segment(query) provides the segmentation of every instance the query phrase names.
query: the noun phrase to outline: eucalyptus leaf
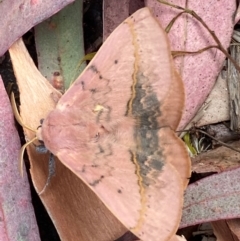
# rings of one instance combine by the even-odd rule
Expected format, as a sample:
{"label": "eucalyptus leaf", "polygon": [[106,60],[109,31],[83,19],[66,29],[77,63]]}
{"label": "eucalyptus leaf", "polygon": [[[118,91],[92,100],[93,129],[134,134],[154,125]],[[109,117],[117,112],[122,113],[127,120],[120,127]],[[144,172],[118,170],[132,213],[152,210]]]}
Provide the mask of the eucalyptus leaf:
{"label": "eucalyptus leaf", "polygon": [[83,0],[77,0],[52,17],[40,24],[35,27],[35,39],[37,51],[38,59],[38,66],[40,71],[48,80],[53,82],[53,79],[57,77],[62,79],[63,84],[62,88],[66,90],[73,81],[74,81],[84,68],[85,66],[83,65],[78,69],[79,61],[83,58],[84,54],[83,29],[82,24],[82,10]]}

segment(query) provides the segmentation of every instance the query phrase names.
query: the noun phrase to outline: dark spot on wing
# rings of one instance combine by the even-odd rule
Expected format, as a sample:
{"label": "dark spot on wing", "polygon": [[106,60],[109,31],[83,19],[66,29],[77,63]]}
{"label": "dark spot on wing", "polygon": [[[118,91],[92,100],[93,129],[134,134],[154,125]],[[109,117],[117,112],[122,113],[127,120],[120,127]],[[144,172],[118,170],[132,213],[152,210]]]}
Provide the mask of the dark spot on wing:
{"label": "dark spot on wing", "polygon": [[95,151],[95,155],[97,156],[98,159],[100,157],[98,156],[103,156],[103,158],[107,158],[109,156],[113,155],[112,149],[112,145],[108,143],[108,144],[103,145],[105,146],[101,145],[98,145],[98,150],[100,151],[96,152]]}
{"label": "dark spot on wing", "polygon": [[89,185],[94,186],[96,186],[104,177],[105,176],[100,176],[100,178],[96,180],[91,183],[89,183]]}
{"label": "dark spot on wing", "polygon": [[95,65],[91,65],[89,68],[90,70],[96,73],[98,73],[97,67]]}
{"label": "dark spot on wing", "polygon": [[84,81],[81,81],[82,89],[83,91],[85,89],[85,85]]}
{"label": "dark spot on wing", "polygon": [[96,66],[95,65],[91,65],[91,67],[90,65],[88,69],[96,73],[100,73],[99,72]]}
{"label": "dark spot on wing", "polygon": [[100,145],[96,146],[98,147],[98,152],[94,153],[97,155],[105,153],[104,152],[104,148]]}

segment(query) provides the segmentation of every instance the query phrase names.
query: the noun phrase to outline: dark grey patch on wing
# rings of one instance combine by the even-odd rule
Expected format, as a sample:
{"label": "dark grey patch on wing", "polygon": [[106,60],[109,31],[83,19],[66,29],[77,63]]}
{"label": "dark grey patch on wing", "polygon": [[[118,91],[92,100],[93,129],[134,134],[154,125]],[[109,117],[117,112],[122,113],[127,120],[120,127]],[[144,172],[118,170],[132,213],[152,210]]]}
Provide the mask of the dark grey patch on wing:
{"label": "dark grey patch on wing", "polygon": [[[131,115],[137,120],[137,124],[134,131],[134,137],[136,141],[136,150],[134,151],[136,160],[139,166],[140,170],[140,174],[143,179],[142,184],[146,186],[150,185],[154,181],[152,177],[158,175],[160,170],[161,171],[164,165],[164,157],[159,143],[158,132],[160,126],[157,118],[161,116],[160,106],[161,104],[158,99],[158,97],[148,78],[141,73],[138,73],[136,83],[134,87],[134,91],[135,95],[132,101],[132,105],[131,107],[132,111]],[[131,103],[129,100],[129,104]]]}
{"label": "dark grey patch on wing", "polygon": [[151,157],[151,160],[150,158],[149,164],[151,167],[152,168],[156,170],[161,171],[163,167],[163,162],[159,161],[159,156],[154,156],[156,157]]}
{"label": "dark grey patch on wing", "polygon": [[135,93],[136,93],[135,97],[133,101],[132,111],[134,116],[140,118],[141,123],[141,127],[145,127],[152,130],[155,129],[155,130],[159,128],[159,124],[156,118],[160,116],[161,116],[160,107],[160,103],[157,97],[157,95],[149,82],[148,78],[141,73],[140,73],[138,74],[137,75],[137,82],[135,86]]}

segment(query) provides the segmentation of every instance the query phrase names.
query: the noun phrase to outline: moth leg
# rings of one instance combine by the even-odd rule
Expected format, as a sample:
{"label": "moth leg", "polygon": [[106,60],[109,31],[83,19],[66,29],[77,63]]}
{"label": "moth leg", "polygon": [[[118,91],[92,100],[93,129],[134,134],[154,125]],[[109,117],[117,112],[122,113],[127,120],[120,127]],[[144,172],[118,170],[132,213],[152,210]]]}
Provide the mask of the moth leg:
{"label": "moth leg", "polygon": [[55,174],[55,165],[56,167],[54,156],[51,152],[50,154],[48,166],[48,177],[45,185],[42,190],[43,191],[41,191],[37,194],[41,195],[45,191],[47,187],[50,183],[51,179]]}

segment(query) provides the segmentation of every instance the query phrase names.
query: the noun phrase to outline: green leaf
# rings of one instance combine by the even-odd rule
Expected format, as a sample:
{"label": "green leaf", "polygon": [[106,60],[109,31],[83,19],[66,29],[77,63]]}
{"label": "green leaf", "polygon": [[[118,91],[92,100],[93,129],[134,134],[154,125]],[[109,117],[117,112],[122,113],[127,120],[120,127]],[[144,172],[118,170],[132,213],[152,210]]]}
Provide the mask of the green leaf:
{"label": "green leaf", "polygon": [[63,80],[64,85],[63,89],[67,89],[70,85],[78,76],[82,71],[86,65],[81,65],[81,68],[78,67],[80,61],[84,56],[84,43],[83,38],[82,15],[82,8],[83,0],[76,0],[73,4],[69,5],[61,11],[52,17],[43,22],[35,27],[35,39],[38,57],[38,66],[40,71],[49,81],[53,81],[53,79],[57,76]]}

